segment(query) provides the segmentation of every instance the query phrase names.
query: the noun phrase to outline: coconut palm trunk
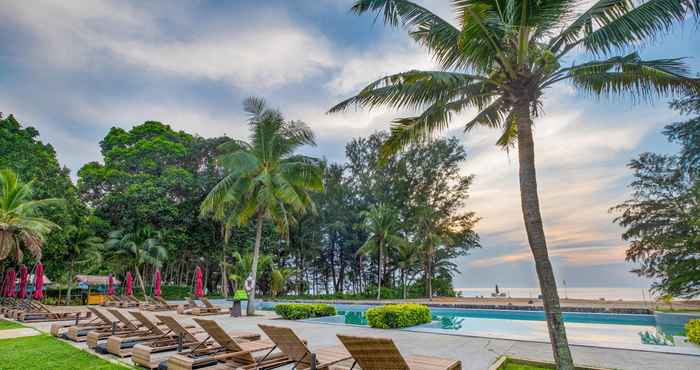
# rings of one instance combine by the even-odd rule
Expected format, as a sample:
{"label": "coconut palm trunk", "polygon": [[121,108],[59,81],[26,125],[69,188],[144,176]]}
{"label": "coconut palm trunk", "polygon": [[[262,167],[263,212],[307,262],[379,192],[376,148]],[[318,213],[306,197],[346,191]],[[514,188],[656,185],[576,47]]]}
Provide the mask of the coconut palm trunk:
{"label": "coconut palm trunk", "polygon": [[256,218],[257,225],[256,226],[256,237],[253,255],[253,260],[251,266],[252,288],[248,295],[248,302],[246,311],[248,316],[251,316],[255,314],[255,296],[256,290],[257,268],[259,257],[262,233],[263,214],[259,212]]}
{"label": "coconut palm trunk", "polygon": [[383,240],[379,240],[379,259],[378,264],[377,285],[377,300],[381,300],[381,285],[383,266],[383,259],[384,245]]}
{"label": "coconut palm trunk", "polygon": [[559,369],[574,369],[573,362],[568,343],[553,271],[549,258],[539,205],[535,166],[534,143],[532,132],[532,122],[529,109],[529,103],[521,103],[517,109],[519,176],[522,212],[529,244],[535,260],[535,265],[542,294],[545,314],[547,318],[547,324],[554,356]]}
{"label": "coconut palm trunk", "polygon": [[135,270],[137,277],[137,279],[142,290],[144,296],[144,300],[146,296],[147,296],[144,281],[142,275],[138,266],[135,266]]}

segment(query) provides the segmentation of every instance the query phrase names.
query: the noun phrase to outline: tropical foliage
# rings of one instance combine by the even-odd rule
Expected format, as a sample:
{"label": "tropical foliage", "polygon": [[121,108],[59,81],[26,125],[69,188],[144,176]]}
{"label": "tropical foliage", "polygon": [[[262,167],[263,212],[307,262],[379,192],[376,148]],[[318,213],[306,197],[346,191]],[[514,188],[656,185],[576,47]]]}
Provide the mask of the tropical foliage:
{"label": "tropical foliage", "polygon": [[247,307],[248,315],[254,314],[255,306],[255,286],[257,279],[257,267],[262,239],[263,221],[268,220],[274,223],[278,232],[284,237],[288,235],[289,225],[295,223],[297,216],[315,210],[309,191],[322,191],[322,171],[318,160],[296,153],[304,145],[315,145],[314,134],[304,122],[285,120],[279,111],[268,108],[264,100],[259,98],[250,98],[244,101],[244,109],[250,116],[248,123],[251,131],[250,141],[234,140],[227,142],[220,147],[223,152],[218,161],[226,173],[225,177],[212,189],[203,202],[201,207],[204,214],[213,214],[214,218],[223,222],[227,229],[255,221],[256,233],[251,272],[252,286]]}
{"label": "tropical foliage", "polygon": [[654,279],[653,288],[659,292],[671,296],[690,298],[700,295],[700,165],[700,97],[696,95],[673,102],[672,107],[693,116],[688,120],[667,125],[664,132],[670,141],[680,146],[680,152],[675,154],[644,153],[630,162],[629,166],[634,172],[634,179],[631,184],[632,198],[611,209],[618,214],[615,221],[627,229],[622,237],[630,243],[627,253],[627,260],[640,264],[640,268],[633,270],[639,275]]}
{"label": "tropical foliage", "polygon": [[549,259],[539,206],[534,159],[533,120],[542,114],[543,97],[546,89],[560,82],[568,82],[581,91],[596,96],[630,94],[637,99],[649,99],[666,94],[687,94],[700,91],[700,83],[691,77],[682,59],[643,59],[637,52],[629,50],[669,29],[690,12],[699,10],[697,0],[651,0],[636,2],[624,0],[602,0],[586,5],[576,1],[534,1],[451,0],[455,21],[450,22],[414,2],[403,0],[358,0],[351,9],[357,14],[374,13],[389,26],[402,26],[417,43],[425,47],[439,66],[439,70],[430,71],[412,70],[379,78],[351,97],[331,108],[331,112],[344,111],[351,107],[387,107],[423,111],[419,115],[396,119],[382,151],[384,160],[410,144],[431,138],[436,132],[445,130],[455,115],[474,109],[479,112],[464,124],[465,133],[479,126],[500,130],[498,145],[505,148],[518,146],[521,197],[525,227],[540,282],[554,355],[558,368],[573,369],[573,364],[564,327],[555,280]]}
{"label": "tropical foliage", "polygon": [[49,199],[33,200],[33,182],[21,183],[14,171],[8,169],[0,170],[0,261],[9,257],[21,263],[24,254],[23,249],[28,250],[36,260],[40,260],[42,255],[42,247],[46,236],[51,230],[59,228],[56,224],[42,217],[40,213],[42,207],[60,204],[60,199]]}
{"label": "tropical foliage", "polygon": [[148,295],[145,285],[143,275],[147,267],[152,267],[154,272],[156,268],[161,267],[167,255],[167,251],[161,243],[162,236],[160,232],[155,230],[151,227],[145,227],[136,232],[126,232],[122,230],[113,231],[109,234],[109,238],[105,244],[108,252],[114,257],[113,261],[121,261],[124,265],[128,266],[135,271],[138,282],[144,295]]}

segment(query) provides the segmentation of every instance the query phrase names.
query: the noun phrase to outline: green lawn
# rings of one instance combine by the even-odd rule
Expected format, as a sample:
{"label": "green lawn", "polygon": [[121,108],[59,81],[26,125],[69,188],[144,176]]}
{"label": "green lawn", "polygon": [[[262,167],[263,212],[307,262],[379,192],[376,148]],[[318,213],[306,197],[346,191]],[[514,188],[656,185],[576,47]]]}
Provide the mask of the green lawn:
{"label": "green lawn", "polygon": [[5,370],[16,369],[37,370],[50,369],[54,370],[73,369],[122,370],[126,367],[113,364],[87,352],[78,349],[68,344],[47,335],[38,336],[0,340],[0,369]]}
{"label": "green lawn", "polygon": [[17,323],[9,321],[4,320],[0,320],[0,330],[11,329],[22,328],[23,326]]}
{"label": "green lawn", "polygon": [[552,370],[552,368],[550,367],[543,367],[528,365],[521,364],[507,363],[505,367],[505,370]]}

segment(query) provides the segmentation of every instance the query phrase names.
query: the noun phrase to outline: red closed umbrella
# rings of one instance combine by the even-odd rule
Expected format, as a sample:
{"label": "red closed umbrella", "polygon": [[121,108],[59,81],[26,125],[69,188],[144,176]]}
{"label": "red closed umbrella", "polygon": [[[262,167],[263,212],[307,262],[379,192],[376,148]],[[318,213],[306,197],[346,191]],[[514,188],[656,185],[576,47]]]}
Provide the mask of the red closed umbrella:
{"label": "red closed umbrella", "polygon": [[107,290],[108,296],[112,297],[114,295],[113,278],[112,274],[110,273],[108,277],[108,288]]}
{"label": "red closed umbrella", "polygon": [[14,269],[12,269],[9,274],[8,287],[8,292],[7,296],[10,297],[15,297],[17,292],[16,291],[16,273]]}
{"label": "red closed umbrella", "polygon": [[158,269],[155,273],[154,293],[154,296],[159,297],[161,296],[161,274],[159,270]]}
{"label": "red closed umbrella", "polygon": [[20,276],[19,293],[18,297],[22,299],[26,298],[27,294],[27,293],[28,271],[26,266],[25,265],[21,265],[20,270]]}
{"label": "red closed umbrella", "polygon": [[196,271],[196,282],[195,293],[196,297],[200,298],[204,296],[203,285],[203,277],[201,269],[198,265]]}
{"label": "red closed umbrella", "polygon": [[35,286],[35,290],[33,296],[33,298],[37,300],[41,300],[43,297],[43,283],[44,269],[43,264],[39,263],[36,265],[35,272],[35,280],[34,284]]}
{"label": "red closed umbrella", "polygon": [[130,272],[127,272],[126,279],[126,295],[129,296],[133,295],[133,278]]}
{"label": "red closed umbrella", "polygon": [[2,288],[1,292],[0,290],[0,294],[2,297],[6,297],[7,296],[8,288],[9,275],[9,271],[8,270],[5,274],[3,281]]}

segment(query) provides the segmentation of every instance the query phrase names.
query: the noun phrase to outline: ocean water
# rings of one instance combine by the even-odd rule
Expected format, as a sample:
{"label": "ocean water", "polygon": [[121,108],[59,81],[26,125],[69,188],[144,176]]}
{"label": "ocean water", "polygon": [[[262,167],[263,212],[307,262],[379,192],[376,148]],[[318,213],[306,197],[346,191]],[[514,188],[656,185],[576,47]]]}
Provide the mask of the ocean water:
{"label": "ocean water", "polygon": [[[614,301],[620,300],[629,301],[651,301],[655,300],[655,296],[650,293],[648,289],[642,288],[591,287],[566,287],[558,286],[560,298],[579,299],[592,299],[597,300],[602,298]],[[507,296],[514,298],[537,298],[540,293],[539,288],[511,288],[499,286],[499,290],[506,293]],[[491,297],[491,293],[495,291],[493,286],[488,288],[455,288],[455,290],[461,292],[463,297]]]}

